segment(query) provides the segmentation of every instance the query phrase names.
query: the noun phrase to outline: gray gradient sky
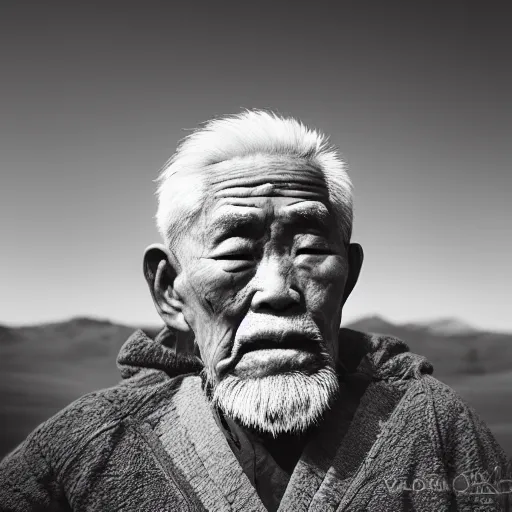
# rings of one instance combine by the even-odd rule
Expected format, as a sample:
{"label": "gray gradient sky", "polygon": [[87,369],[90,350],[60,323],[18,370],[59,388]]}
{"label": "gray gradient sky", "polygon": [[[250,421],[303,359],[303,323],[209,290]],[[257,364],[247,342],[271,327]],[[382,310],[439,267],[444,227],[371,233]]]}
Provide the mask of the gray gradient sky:
{"label": "gray gradient sky", "polygon": [[0,5],[0,232],[0,322],[14,325],[62,319],[74,315],[93,315],[129,323],[154,323],[158,320],[141,272],[143,248],[159,239],[153,221],[156,205],[153,180],[185,132],[210,117],[254,107],[270,108],[296,116],[328,133],[347,161],[356,192],[355,241],[361,242],[367,255],[360,281],[345,309],[346,320],[375,312],[399,322],[453,315],[479,327],[512,330],[511,269],[512,116],[511,11],[506,2],[356,1],[333,2],[230,2],[51,2],[4,1]]}

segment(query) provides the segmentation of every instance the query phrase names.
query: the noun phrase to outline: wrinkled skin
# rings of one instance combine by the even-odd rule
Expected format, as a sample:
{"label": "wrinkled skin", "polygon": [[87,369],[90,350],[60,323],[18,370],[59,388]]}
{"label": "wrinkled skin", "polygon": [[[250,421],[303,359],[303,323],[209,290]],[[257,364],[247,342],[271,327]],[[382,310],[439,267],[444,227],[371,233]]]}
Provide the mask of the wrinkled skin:
{"label": "wrinkled skin", "polygon": [[[193,227],[169,253],[163,246],[146,252],[146,274],[158,311],[168,326],[183,331],[192,330],[209,377],[217,383],[228,373],[250,378],[291,371],[311,371],[322,365],[326,353],[334,362],[338,357],[337,336],[344,302],[348,294],[346,288],[348,279],[354,284],[359,272],[362,256],[359,246],[349,245],[342,239],[329,200],[327,187],[321,174],[298,159],[257,156],[217,163],[213,168],[207,185],[208,197]],[[350,250],[357,255],[349,259]]]}

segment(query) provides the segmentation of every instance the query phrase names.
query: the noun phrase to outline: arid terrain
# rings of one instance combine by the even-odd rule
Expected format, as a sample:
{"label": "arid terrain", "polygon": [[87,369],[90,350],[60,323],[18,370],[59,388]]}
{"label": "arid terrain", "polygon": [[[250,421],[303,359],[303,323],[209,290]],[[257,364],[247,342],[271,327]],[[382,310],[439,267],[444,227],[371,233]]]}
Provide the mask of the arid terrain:
{"label": "arid terrain", "polygon": [[[80,396],[94,390],[114,385],[120,378],[115,361],[120,347],[135,328],[87,318],[77,318],[66,322],[14,328],[0,325],[0,458],[25,438],[37,425]],[[434,375],[457,390],[487,423],[509,456],[512,456],[512,334],[485,332],[470,328],[454,320],[441,320],[424,325],[418,324],[395,325],[377,317],[369,317],[344,326],[360,330],[395,335],[407,342],[412,351],[426,356],[434,364]],[[159,328],[144,329],[153,335]]]}

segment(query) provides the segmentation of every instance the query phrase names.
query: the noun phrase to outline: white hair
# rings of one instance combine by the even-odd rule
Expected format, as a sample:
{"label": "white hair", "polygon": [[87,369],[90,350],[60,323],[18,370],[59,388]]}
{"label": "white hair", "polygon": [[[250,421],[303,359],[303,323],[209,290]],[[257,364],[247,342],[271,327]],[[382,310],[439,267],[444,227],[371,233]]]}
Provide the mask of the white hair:
{"label": "white hair", "polygon": [[344,164],[335,148],[329,145],[326,136],[315,130],[307,128],[303,123],[292,118],[284,118],[274,113],[260,110],[248,110],[236,115],[226,116],[206,122],[203,127],[196,130],[182,140],[175,153],[163,168],[157,180],[158,211],[156,215],[157,227],[166,244],[170,246],[172,241],[189,227],[190,223],[201,210],[206,192],[206,178],[209,166],[236,158],[258,155],[283,156],[302,159],[323,174],[329,194],[329,199],[335,213],[343,239],[346,243],[350,242],[353,215],[352,184],[345,170]]}

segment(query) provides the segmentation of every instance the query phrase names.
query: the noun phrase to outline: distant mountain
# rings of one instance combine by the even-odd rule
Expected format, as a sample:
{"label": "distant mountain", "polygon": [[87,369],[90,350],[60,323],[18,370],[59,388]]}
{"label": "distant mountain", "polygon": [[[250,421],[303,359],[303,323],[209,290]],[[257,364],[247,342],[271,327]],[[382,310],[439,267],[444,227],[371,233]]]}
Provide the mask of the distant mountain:
{"label": "distant mountain", "polygon": [[436,375],[442,377],[457,374],[471,374],[496,372],[512,370],[512,334],[491,332],[476,329],[469,325],[456,319],[448,318],[424,322],[401,324],[394,324],[379,316],[369,316],[342,326],[365,332],[369,332],[392,335],[401,339],[407,343],[411,351],[423,355],[433,363]]}
{"label": "distant mountain", "polygon": [[443,336],[466,335],[477,333],[479,330],[475,328],[467,323],[455,318],[442,318],[440,319],[436,319],[429,321],[424,321],[416,323],[408,324],[412,329],[419,328],[427,329],[430,333]]}
{"label": "distant mountain", "polygon": [[395,332],[399,330],[402,332],[412,331],[413,332],[428,332],[435,335],[444,336],[473,335],[471,334],[486,332],[475,328],[467,323],[455,318],[445,318],[435,319],[428,321],[411,322],[402,324],[396,324],[392,323],[378,315],[371,315],[357,320],[347,324],[347,327],[367,332],[384,333]]}
{"label": "distant mountain", "polygon": [[[86,318],[75,318],[68,321],[21,327],[0,326],[0,457],[13,447],[41,422],[83,394],[115,384],[121,379],[115,363],[120,348],[136,327],[118,324],[106,320]],[[346,325],[353,329],[397,336],[408,344],[412,351],[426,356],[434,365],[434,375],[446,381],[478,377],[478,389],[485,389],[486,376],[508,371],[511,377],[501,381],[506,388],[499,397],[500,403],[505,400],[512,401],[512,335],[478,331],[453,320],[444,319],[426,324],[419,323],[396,325],[378,316],[371,316]],[[496,389],[493,393],[482,398],[483,407],[497,399]],[[153,337],[159,330],[158,325],[143,329]],[[508,425],[501,416],[492,416],[492,410],[488,416],[494,421]],[[467,393],[474,392],[474,386],[467,384]],[[512,427],[509,441],[512,447]]]}
{"label": "distant mountain", "polygon": [[378,315],[373,315],[371,316],[367,316],[352,322],[346,325],[342,323],[342,327],[345,327],[364,332],[380,333],[385,334],[390,334],[397,326]]}

